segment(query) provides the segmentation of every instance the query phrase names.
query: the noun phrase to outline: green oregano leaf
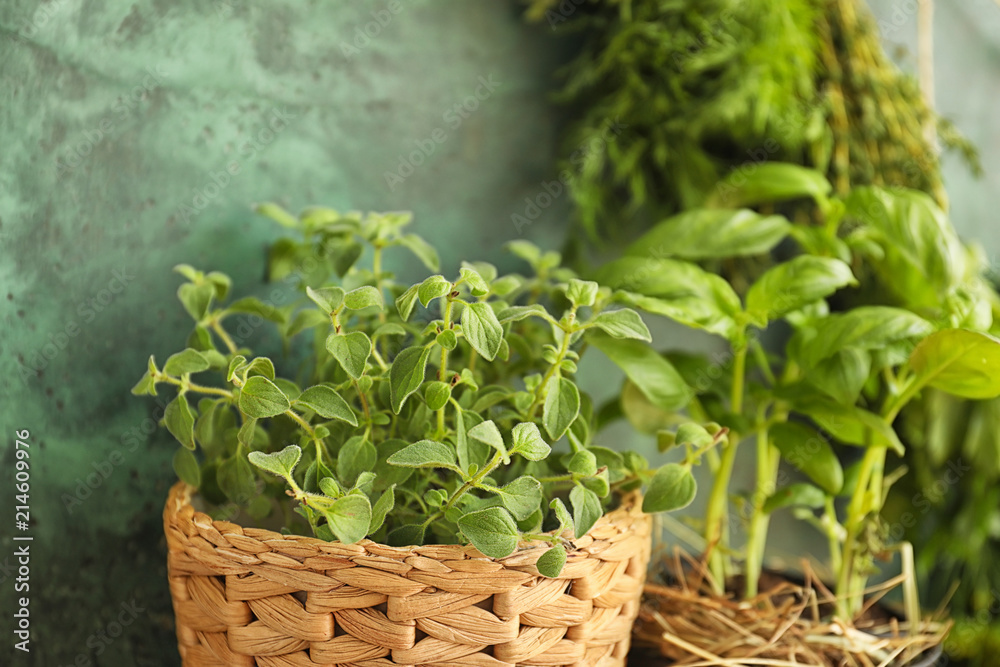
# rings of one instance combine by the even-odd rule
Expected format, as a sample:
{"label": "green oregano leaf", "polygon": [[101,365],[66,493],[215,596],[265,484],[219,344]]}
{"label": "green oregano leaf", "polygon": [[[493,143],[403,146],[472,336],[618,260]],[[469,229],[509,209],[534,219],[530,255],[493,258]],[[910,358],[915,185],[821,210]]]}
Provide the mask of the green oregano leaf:
{"label": "green oregano leaf", "polygon": [[563,546],[556,545],[545,552],[539,559],[536,564],[539,573],[548,578],[555,578],[560,575],[565,565],[567,558],[567,554]]}
{"label": "green oregano leaf", "polygon": [[514,306],[506,308],[500,311],[497,316],[500,323],[504,324],[525,319],[531,316],[546,318],[548,314],[544,307],[539,304],[533,304],[526,306]]}
{"label": "green oregano leaf", "polygon": [[403,321],[407,321],[412,313],[414,307],[418,297],[418,290],[419,286],[414,285],[403,292],[400,296],[396,298],[395,303],[398,312]]}
{"label": "green oregano leaf", "polygon": [[435,299],[443,297],[452,292],[452,283],[440,275],[434,275],[425,279],[417,288],[417,295],[421,304],[426,307]]}
{"label": "green oregano leaf", "polygon": [[504,464],[509,464],[510,458],[503,441],[502,435],[495,423],[491,420],[486,420],[468,430],[468,436],[486,444],[495,449],[501,454]]}
{"label": "green oregano leaf", "polygon": [[376,448],[364,437],[359,435],[351,438],[345,443],[338,456],[337,463],[337,471],[339,479],[347,486],[353,486],[359,475],[363,472],[374,470],[377,458]]}
{"label": "green oregano leaf", "polygon": [[451,395],[451,386],[444,382],[434,381],[427,384],[425,391],[425,399],[430,410],[436,411],[444,407],[447,403]]}
{"label": "green oregano leaf", "polygon": [[266,357],[256,357],[241,370],[242,374],[248,377],[254,375],[259,375],[265,377],[271,381],[275,381],[275,369],[272,361]]}
{"label": "green oregano leaf", "polygon": [[344,301],[345,293],[342,288],[334,286],[314,289],[307,286],[306,291],[308,298],[327,314],[332,314],[340,308]]}
{"label": "green oregano leaf", "polygon": [[247,379],[240,392],[239,403],[240,410],[247,415],[259,419],[272,417],[281,414],[290,409],[291,405],[288,399],[274,383],[265,377],[261,376],[254,376]]}
{"label": "green oregano leaf", "polygon": [[538,510],[542,500],[542,484],[534,477],[522,476],[502,487],[497,490],[503,504],[518,520],[525,520]]}
{"label": "green oregano leaf", "polygon": [[257,493],[256,484],[253,470],[246,456],[238,453],[220,462],[216,474],[216,480],[221,491],[231,500],[242,505],[250,501]]}
{"label": "green oregano leaf", "polygon": [[575,453],[570,460],[567,466],[568,471],[575,474],[585,476],[591,476],[597,473],[597,465],[596,456],[589,451],[584,449]]}
{"label": "green oregano leaf", "polygon": [[598,283],[591,281],[587,281],[576,279],[571,279],[566,288],[566,295],[568,300],[576,306],[588,307],[593,306],[596,300],[599,288]]}
{"label": "green oregano leaf", "polygon": [[173,468],[179,479],[196,488],[200,486],[201,480],[200,468],[197,460],[192,451],[186,448],[181,448],[176,451],[172,461]]}
{"label": "green oregano leaf", "polygon": [[195,373],[206,370],[210,368],[210,364],[206,358],[199,352],[193,349],[189,348],[169,357],[164,365],[163,372],[172,376],[178,376],[189,373]]}
{"label": "green oregano leaf", "polygon": [[197,284],[189,283],[184,283],[178,288],[177,295],[182,304],[187,311],[196,322],[201,322],[207,314],[211,303],[215,295],[215,287],[210,283]]}
{"label": "green oregano leaf", "polygon": [[478,271],[470,267],[462,267],[460,270],[461,277],[469,287],[470,291],[473,296],[479,297],[487,295],[490,291],[488,283],[484,279]]}
{"label": "green oregano leaf", "polygon": [[457,337],[453,329],[445,329],[436,335],[436,341],[440,346],[449,351],[454,349],[457,345]]}
{"label": "green oregano leaf", "polygon": [[575,531],[574,522],[569,510],[560,498],[554,498],[550,503],[550,507],[554,512],[559,523],[559,527],[555,532],[556,535],[561,535],[567,530]]}
{"label": "green oregano leaf", "polygon": [[548,457],[552,449],[543,439],[537,425],[531,421],[516,424],[512,431],[512,439],[511,454],[519,454],[530,461],[541,461]]}
{"label": "green oregano leaf", "polygon": [[418,389],[424,380],[425,371],[430,349],[423,347],[410,347],[401,351],[394,360],[390,370],[389,383],[390,387],[391,405],[394,412],[398,415],[407,397]]}
{"label": "green oregano leaf", "polygon": [[370,285],[366,285],[347,292],[344,297],[344,306],[349,309],[354,310],[361,310],[367,308],[376,306],[381,309],[384,305],[382,294],[378,289]]}
{"label": "green oregano leaf", "polygon": [[263,452],[255,451],[249,453],[248,460],[254,465],[264,470],[280,477],[287,478],[291,477],[296,466],[301,458],[301,448],[296,445],[290,445],[278,452],[268,454]]}
{"label": "green oregano leaf", "polygon": [[372,512],[370,502],[366,496],[358,494],[351,494],[337,500],[330,506],[321,510],[332,532],[341,543],[352,544],[366,537],[371,522]]}
{"label": "green oregano leaf", "polygon": [[143,375],[139,381],[132,387],[131,392],[132,394],[137,396],[144,395],[157,395],[155,386],[155,382],[148,371],[143,374]]}
{"label": "green oregano leaf", "polygon": [[476,352],[486,359],[492,361],[500,349],[503,338],[503,329],[491,307],[486,302],[475,302],[466,305],[461,316],[462,331],[466,339]]}
{"label": "green oregano leaf", "polygon": [[399,527],[389,532],[386,539],[388,545],[398,547],[423,544],[425,528],[422,524],[412,524]]}
{"label": "green oregano leaf", "polygon": [[343,489],[334,477],[326,476],[319,479],[318,485],[321,492],[325,495],[331,498],[336,499],[344,496],[345,494]]}
{"label": "green oregano leaf", "polygon": [[603,510],[600,499],[594,492],[578,484],[570,491],[570,501],[573,508],[573,516],[575,528],[575,537],[579,538],[586,534],[603,515]]}
{"label": "green oregano leaf", "polygon": [[194,283],[200,283],[204,278],[204,273],[187,264],[179,264],[173,267],[173,271],[181,275],[188,280]]}
{"label": "green oregano leaf", "polygon": [[395,483],[386,489],[376,502],[372,509],[372,515],[368,530],[369,535],[373,534],[380,529],[384,522],[387,515],[394,508],[395,490]]}
{"label": "green oregano leaf", "polygon": [[194,417],[187,400],[183,394],[179,394],[176,398],[167,405],[164,412],[164,424],[170,433],[185,447],[190,450],[195,450],[194,427]]}
{"label": "green oregano leaf", "polygon": [[549,381],[543,408],[543,421],[545,428],[553,442],[561,438],[579,414],[580,406],[580,397],[578,388],[573,382],[560,376],[556,375]]}
{"label": "green oregano leaf", "polygon": [[326,419],[338,419],[356,427],[358,423],[356,415],[349,405],[332,387],[325,385],[317,385],[307,388],[294,402],[296,407],[303,406],[312,410],[317,414]]}
{"label": "green oregano leaf", "polygon": [[458,467],[454,450],[442,443],[429,440],[422,440],[406,447],[391,455],[387,460],[390,465],[413,468],[444,468],[452,470],[461,474],[462,472]]}
{"label": "green oregano leaf", "polygon": [[326,348],[350,377],[356,380],[364,373],[367,361],[372,351],[372,342],[365,332],[357,331],[344,334],[333,333],[327,338]]}
{"label": "green oregano leaf", "polygon": [[492,558],[503,558],[510,555],[516,550],[520,537],[515,521],[507,510],[499,507],[493,507],[468,513],[459,518],[458,525],[461,531],[477,549],[485,555]]}
{"label": "green oregano leaf", "polygon": [[240,371],[247,361],[246,357],[242,355],[236,355],[229,362],[226,378],[227,382],[232,382],[234,376]]}
{"label": "green oregano leaf", "polygon": [[238,442],[248,447],[250,447],[253,443],[256,432],[258,418],[251,417],[246,419],[238,431],[237,438]]}
{"label": "green oregano leaf", "polygon": [[696,448],[706,447],[714,441],[713,437],[704,427],[699,424],[693,423],[687,423],[680,426],[675,435],[675,445],[682,445],[688,444]]}

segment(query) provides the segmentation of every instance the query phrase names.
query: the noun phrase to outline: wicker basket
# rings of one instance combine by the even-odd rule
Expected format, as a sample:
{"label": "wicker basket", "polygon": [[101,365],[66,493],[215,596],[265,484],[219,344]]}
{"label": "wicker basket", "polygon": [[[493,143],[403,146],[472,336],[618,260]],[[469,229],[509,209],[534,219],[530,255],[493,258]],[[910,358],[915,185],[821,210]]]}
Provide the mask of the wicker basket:
{"label": "wicker basket", "polygon": [[529,544],[508,558],[492,560],[470,546],[452,545],[393,548],[367,540],[351,545],[243,527],[196,512],[190,503],[192,488],[180,483],[172,487],[163,516],[169,551],[168,568],[180,652],[185,667],[388,667],[428,665],[443,667],[512,667],[519,665],[614,667],[624,666],[650,555],[651,520],[640,511],[637,495],[604,517],[575,546],[559,579],[542,578],[533,565],[545,549],[541,543]]}

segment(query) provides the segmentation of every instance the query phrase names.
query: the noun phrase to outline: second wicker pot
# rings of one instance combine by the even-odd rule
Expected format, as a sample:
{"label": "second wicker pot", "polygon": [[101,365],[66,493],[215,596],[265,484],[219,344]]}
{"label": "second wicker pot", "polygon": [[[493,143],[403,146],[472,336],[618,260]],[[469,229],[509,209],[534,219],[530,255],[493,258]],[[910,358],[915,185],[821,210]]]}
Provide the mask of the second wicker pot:
{"label": "second wicker pot", "polygon": [[190,503],[192,488],[180,482],[172,488],[163,515],[168,547],[168,575],[175,613],[179,648],[184,667],[391,667],[425,665],[445,667],[513,667],[517,665],[623,667],[650,557],[651,518],[641,512],[639,496],[626,497],[621,507],[605,515],[575,546],[559,579],[541,577],[534,566],[546,545],[526,545],[507,559],[489,559],[471,546],[452,545],[394,548],[367,540],[349,545],[243,527],[196,512]]}

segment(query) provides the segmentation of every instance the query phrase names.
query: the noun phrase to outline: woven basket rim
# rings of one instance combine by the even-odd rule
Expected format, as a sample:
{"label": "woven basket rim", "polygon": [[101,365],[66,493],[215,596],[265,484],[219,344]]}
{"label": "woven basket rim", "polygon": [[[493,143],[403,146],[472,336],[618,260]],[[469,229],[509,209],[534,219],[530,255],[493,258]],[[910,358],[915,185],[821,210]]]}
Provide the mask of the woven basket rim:
{"label": "woven basket rim", "polygon": [[[183,513],[196,527],[211,528],[221,533],[251,533],[255,539],[277,546],[275,542],[285,542],[302,546],[310,546],[320,551],[331,553],[344,551],[376,553],[394,558],[406,558],[410,556],[428,556],[436,559],[457,558],[470,558],[483,559],[503,564],[516,560],[527,551],[536,553],[539,548],[551,548],[551,544],[542,540],[520,541],[514,553],[504,558],[495,558],[487,556],[470,544],[432,544],[398,547],[389,546],[366,538],[348,545],[338,541],[326,541],[316,537],[284,534],[267,529],[250,527],[228,521],[212,519],[208,514],[195,510],[191,501],[197,489],[182,481],[178,481],[170,488],[164,510],[165,523],[180,519]],[[594,533],[613,526],[625,526],[623,532],[628,531],[636,518],[643,516],[641,491],[635,490],[622,495],[620,504],[614,509],[602,515],[586,534],[580,538],[576,538],[568,531],[563,535],[568,535],[567,541],[576,548],[567,549],[567,560],[589,555],[584,546],[576,545],[579,541],[586,540]]]}

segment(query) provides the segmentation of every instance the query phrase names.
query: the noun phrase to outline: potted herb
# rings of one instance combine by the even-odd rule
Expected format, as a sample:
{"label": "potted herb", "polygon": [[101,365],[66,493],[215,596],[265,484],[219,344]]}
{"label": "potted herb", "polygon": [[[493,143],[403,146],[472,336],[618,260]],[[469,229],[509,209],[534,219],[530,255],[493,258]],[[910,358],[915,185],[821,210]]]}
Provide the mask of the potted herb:
{"label": "potted herb", "polygon": [[[646,399],[666,410],[686,404],[692,395],[675,370],[649,346],[650,332],[635,311],[615,306],[615,293],[559,267],[560,256],[517,241],[509,249],[531,266],[532,276],[504,275],[487,263],[464,263],[457,275],[442,276],[434,248],[405,230],[408,214],[344,214],[313,208],[296,217],[271,204],[259,210],[302,235],[275,243],[268,262],[271,279],[301,282],[305,297],[291,306],[249,298],[229,301],[230,279],[183,265],[179,298],[196,323],[187,348],[158,365],[153,358],[133,393],[177,392],[165,408],[164,425],[181,443],[173,462],[181,481],[172,490],[164,514],[179,645],[185,665],[441,664],[510,665],[517,663],[623,665],[650,554],[648,513],[675,509],[690,504],[696,490],[690,467],[725,436],[725,429],[692,427],[686,460],[651,470],[642,456],[595,444],[598,419],[592,401],[574,380],[582,354],[594,347],[624,369]],[[269,357],[253,355],[226,330],[242,316],[273,321],[291,350],[307,349],[298,374],[283,377]],[[397,246],[411,250],[434,274],[414,285],[400,285],[385,268],[384,254]],[[252,524],[270,521],[282,526],[280,534]]]}
{"label": "potted herb", "polygon": [[[865,187],[837,199],[823,175],[794,165],[768,164],[735,173],[717,186],[710,207],[690,210],[661,222],[597,274],[598,280],[618,289],[616,300],[720,337],[728,343],[728,354],[715,361],[694,355],[667,355],[697,391],[685,409],[694,418],[727,426],[730,434],[713,466],[714,476],[702,529],[709,575],[703,597],[675,594],[660,588],[662,608],[650,616],[665,653],[671,657],[728,660],[748,657],[811,660],[808,664],[839,664],[845,660],[868,660],[878,664],[908,664],[940,641],[943,627],[921,621],[909,544],[893,545],[881,514],[888,490],[899,474],[887,475],[887,458],[906,449],[896,429],[898,414],[926,389],[976,399],[1000,395],[1000,341],[986,333],[992,321],[990,293],[975,259],[961,244],[945,216],[927,195],[912,190]],[[787,511],[819,530],[830,546],[825,572],[832,594],[821,581],[790,595],[787,584],[765,594],[759,585],[771,517]],[[906,619],[898,624],[874,618],[866,594],[875,563],[895,550],[901,551]],[[719,276],[736,261],[769,254],[782,259],[742,285]],[[812,199],[814,209],[796,225],[783,216],[730,207],[766,205]],[[752,446],[757,477],[751,490],[730,488],[738,450]],[[652,410],[642,394],[625,388],[622,413],[642,416],[647,427]],[[744,518],[747,540],[741,545],[729,539]],[[877,276],[893,289],[888,295],[870,289]],[[674,435],[667,429],[659,434],[665,448],[673,443]],[[729,499],[738,493],[739,517],[731,514]],[[659,428],[680,418],[664,412]],[[743,600],[719,602],[727,591]]]}

